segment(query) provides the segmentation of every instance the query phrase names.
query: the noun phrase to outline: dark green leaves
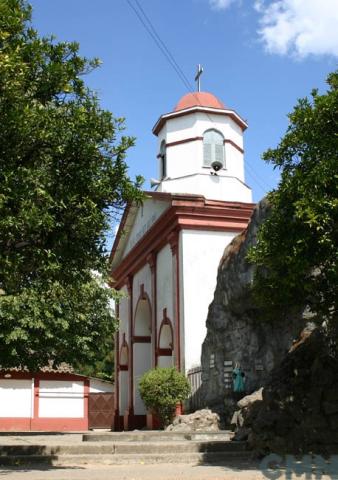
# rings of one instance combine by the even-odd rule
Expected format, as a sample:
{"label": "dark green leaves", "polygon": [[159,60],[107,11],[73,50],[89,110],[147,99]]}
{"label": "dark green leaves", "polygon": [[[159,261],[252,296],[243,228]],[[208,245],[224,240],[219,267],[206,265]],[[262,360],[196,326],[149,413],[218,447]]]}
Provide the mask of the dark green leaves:
{"label": "dark green leaves", "polygon": [[281,169],[281,180],[277,190],[270,193],[268,197],[273,207],[271,214],[259,231],[257,246],[250,252],[250,259],[259,267],[264,268],[264,276],[259,268],[255,285],[256,297],[267,310],[279,312],[295,307],[309,306],[313,314],[318,315],[319,320],[337,321],[337,293],[338,277],[337,266],[338,244],[338,111],[338,72],[333,72],[328,79],[330,88],[326,94],[320,96],[315,89],[312,93],[312,100],[301,99],[289,117],[290,123],[286,134],[277,148],[268,150],[262,158]]}
{"label": "dark green leaves", "polygon": [[140,178],[134,182],[127,176],[126,151],[134,143],[132,138],[124,137],[119,141],[124,122],[120,119],[114,119],[111,113],[101,109],[97,98],[85,85],[82,76],[98,66],[98,60],[88,60],[78,55],[79,44],[63,42],[58,43],[52,38],[42,38],[29,26],[31,8],[22,0],[3,0],[0,4],[0,115],[1,119],[0,140],[0,290],[0,365],[5,366],[26,365],[33,369],[45,365],[47,361],[75,363],[93,357],[100,349],[100,338],[111,338],[114,328],[114,317],[109,306],[111,291],[103,280],[107,278],[108,264],[105,248],[105,236],[113,217],[118,216],[126,203],[131,200],[141,201]]}

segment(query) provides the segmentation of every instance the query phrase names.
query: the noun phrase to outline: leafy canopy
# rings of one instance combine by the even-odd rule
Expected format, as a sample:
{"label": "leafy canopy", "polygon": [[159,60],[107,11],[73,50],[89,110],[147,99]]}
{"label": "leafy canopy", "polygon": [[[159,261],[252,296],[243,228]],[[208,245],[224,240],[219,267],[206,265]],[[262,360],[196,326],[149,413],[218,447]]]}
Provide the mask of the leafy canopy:
{"label": "leafy canopy", "polygon": [[177,371],[175,367],[165,368],[158,368],[150,370],[143,375],[140,380],[139,385],[140,394],[147,408],[157,414],[163,426],[168,425],[172,419],[177,404],[186,400],[190,392],[190,385],[183,373]]}
{"label": "leafy canopy", "polygon": [[51,361],[55,362],[86,363],[100,354],[101,340],[112,336],[115,321],[110,304],[113,295],[106,283],[108,266],[105,248],[105,235],[112,220],[128,200],[140,201],[140,176],[134,182],[128,177],[125,159],[127,149],[133,145],[134,140],[121,134],[124,119],[115,119],[110,112],[101,109],[96,95],[86,87],[82,77],[98,66],[100,61],[83,58],[78,53],[78,43],[55,42],[53,38],[41,38],[30,25],[31,7],[23,0],[1,0],[0,5],[0,217],[0,362],[1,367],[24,366],[34,369]]}
{"label": "leafy canopy", "polygon": [[338,274],[337,270],[338,242],[338,191],[338,72],[334,72],[328,78],[329,90],[321,96],[315,89],[312,93],[312,99],[306,98],[299,100],[294,110],[289,116],[290,123],[287,132],[277,148],[268,150],[263,156],[266,161],[281,169],[281,180],[277,189],[267,195],[272,207],[270,217],[264,222],[259,231],[257,244],[251,251],[249,257],[258,267],[255,282],[254,292],[261,305],[271,312],[282,312],[294,307],[303,307],[307,305],[320,321],[326,320],[332,326],[337,320],[337,296]]}

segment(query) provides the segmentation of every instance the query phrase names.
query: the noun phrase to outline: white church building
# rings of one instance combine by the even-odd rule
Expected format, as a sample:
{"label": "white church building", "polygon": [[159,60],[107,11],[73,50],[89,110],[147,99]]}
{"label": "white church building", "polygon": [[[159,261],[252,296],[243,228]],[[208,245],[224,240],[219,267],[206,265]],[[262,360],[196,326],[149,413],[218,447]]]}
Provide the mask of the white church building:
{"label": "white church building", "polygon": [[138,382],[143,373],[154,367],[174,366],[183,372],[200,365],[201,349],[206,333],[205,322],[216,284],[217,269],[224,249],[237,234],[246,228],[253,209],[251,189],[245,184],[243,137],[247,124],[234,110],[228,108],[215,96],[206,92],[195,92],[183,96],[172,112],[164,114],[158,119],[152,131],[158,138],[157,160],[158,174],[155,191],[146,192],[146,198],[142,206],[127,205],[111,253],[113,286],[123,294],[118,306],[119,326],[115,341],[115,430],[126,430],[152,426],[152,417],[148,415],[139,393]]}

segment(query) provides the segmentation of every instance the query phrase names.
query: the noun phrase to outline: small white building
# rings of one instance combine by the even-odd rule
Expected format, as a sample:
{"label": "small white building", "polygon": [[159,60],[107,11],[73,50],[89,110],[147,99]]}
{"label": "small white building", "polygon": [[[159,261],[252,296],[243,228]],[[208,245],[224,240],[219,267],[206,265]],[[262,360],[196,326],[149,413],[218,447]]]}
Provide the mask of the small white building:
{"label": "small white building", "polygon": [[56,371],[48,368],[36,373],[17,370],[0,371],[0,431],[75,431],[88,430],[88,428],[111,428],[113,421],[113,397],[114,385],[110,382],[69,372]]}
{"label": "small white building", "polygon": [[124,295],[118,304],[119,330],[116,336],[115,415],[115,430],[152,426],[151,416],[146,417],[146,409],[139,394],[138,385],[139,379],[144,372],[155,366],[175,366],[183,373],[200,364],[201,346],[206,334],[205,321],[216,283],[217,268],[224,249],[234,236],[246,228],[253,209],[251,190],[245,183],[244,168],[243,132],[247,127],[246,122],[233,110],[227,108],[214,95],[204,92],[186,94],[178,103],[172,112],[162,115],[153,127],[153,132],[158,138],[158,180],[155,192],[146,192],[147,197],[142,206],[127,205],[111,254],[113,285]]}

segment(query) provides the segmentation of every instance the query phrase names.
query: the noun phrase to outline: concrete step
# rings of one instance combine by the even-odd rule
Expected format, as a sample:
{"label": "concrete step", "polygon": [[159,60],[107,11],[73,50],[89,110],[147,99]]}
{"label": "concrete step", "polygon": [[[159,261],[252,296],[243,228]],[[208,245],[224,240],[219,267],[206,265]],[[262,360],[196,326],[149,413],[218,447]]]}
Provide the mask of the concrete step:
{"label": "concrete step", "polygon": [[233,436],[233,432],[229,430],[223,430],[225,431],[211,432],[176,432],[154,431],[143,431],[121,432],[110,432],[83,434],[83,442],[161,442],[166,442],[171,441],[175,442],[180,441],[229,441]]}
{"label": "concrete step", "polygon": [[17,466],[24,465],[53,465],[57,466],[89,464],[121,465],[134,464],[149,464],[164,463],[187,464],[201,465],[202,464],[219,464],[224,465],[228,463],[239,461],[243,462],[250,461],[251,456],[249,452],[201,452],[179,453],[165,453],[125,454],[89,454],[73,455],[69,454],[61,455],[16,455],[0,456],[0,465],[13,465]]}
{"label": "concrete step", "polygon": [[246,442],[240,442],[220,441],[198,442],[195,441],[167,442],[116,442],[112,443],[102,442],[87,442],[72,444],[40,444],[0,445],[0,459],[6,456],[11,456],[26,457],[30,456],[77,455],[93,455],[100,454],[105,455],[114,454],[118,455],[151,454],[202,453],[212,452],[229,453],[246,451]]}

